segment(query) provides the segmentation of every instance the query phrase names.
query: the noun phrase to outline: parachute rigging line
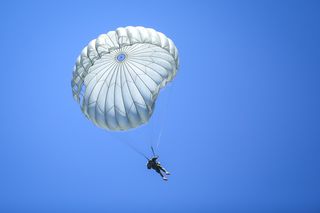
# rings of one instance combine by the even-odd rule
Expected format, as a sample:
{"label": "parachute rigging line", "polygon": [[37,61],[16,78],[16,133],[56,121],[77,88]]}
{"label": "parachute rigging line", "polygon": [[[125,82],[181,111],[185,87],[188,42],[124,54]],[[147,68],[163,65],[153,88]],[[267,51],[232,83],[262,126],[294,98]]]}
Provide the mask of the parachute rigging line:
{"label": "parachute rigging line", "polygon": [[151,146],[151,149],[154,157],[155,156],[157,155],[155,154],[153,146]]}
{"label": "parachute rigging line", "polygon": [[150,160],[146,155],[131,144],[123,141],[121,140],[120,139],[121,142],[130,148],[134,151],[148,160]]}
{"label": "parachute rigging line", "polygon": [[[163,115],[160,117],[163,117],[162,122],[160,122],[161,127],[160,128],[162,129],[160,129],[156,143],[156,148],[158,149],[159,146],[161,141],[162,134],[164,129],[164,125],[166,121],[168,118],[168,111],[170,100],[171,102],[172,89],[171,90],[168,94],[165,95],[167,95],[164,109]],[[172,84],[167,86],[167,90],[170,90],[170,88],[172,88],[172,86]]]}
{"label": "parachute rigging line", "polygon": [[162,134],[163,128],[161,128],[160,133],[159,133],[156,145],[156,148],[160,147],[159,146]]}

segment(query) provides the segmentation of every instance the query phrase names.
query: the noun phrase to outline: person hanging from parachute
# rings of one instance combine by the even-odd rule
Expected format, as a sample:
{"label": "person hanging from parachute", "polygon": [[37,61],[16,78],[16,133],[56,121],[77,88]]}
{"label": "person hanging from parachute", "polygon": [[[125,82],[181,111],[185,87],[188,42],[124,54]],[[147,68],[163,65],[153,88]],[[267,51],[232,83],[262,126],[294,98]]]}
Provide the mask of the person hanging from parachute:
{"label": "person hanging from parachute", "polygon": [[171,174],[162,166],[158,160],[159,156],[155,155],[155,153],[153,147],[151,147],[153,153],[153,157],[150,159],[148,159],[147,166],[148,169],[152,169],[156,171],[162,178],[162,179],[166,181],[169,179],[166,176]]}
{"label": "person hanging from parachute", "polygon": [[[109,131],[128,131],[147,124],[153,113],[158,95],[163,88],[175,78],[179,68],[179,55],[178,50],[172,40],[162,33],[151,28],[147,28],[140,26],[128,26],[126,27],[120,27],[116,29],[100,35],[95,39],[91,40],[88,45],[83,48],[76,61],[72,74],[71,86],[73,97],[78,104],[85,117],[91,121],[96,126]],[[145,156],[148,159],[147,168],[155,170],[166,181],[169,174],[161,165],[157,160],[158,158],[153,151],[154,156],[150,159]]]}

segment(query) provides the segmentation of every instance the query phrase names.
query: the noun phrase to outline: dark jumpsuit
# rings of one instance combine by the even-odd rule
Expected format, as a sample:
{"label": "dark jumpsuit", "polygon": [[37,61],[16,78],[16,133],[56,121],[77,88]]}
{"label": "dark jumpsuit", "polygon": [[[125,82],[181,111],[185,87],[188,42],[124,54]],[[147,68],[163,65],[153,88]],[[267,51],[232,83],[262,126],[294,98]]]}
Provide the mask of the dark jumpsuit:
{"label": "dark jumpsuit", "polygon": [[148,161],[147,166],[148,169],[153,169],[158,173],[162,176],[160,177],[164,177],[164,176],[161,171],[164,171],[162,172],[167,173],[167,171],[163,168],[159,162],[157,162],[158,157],[154,157]]}

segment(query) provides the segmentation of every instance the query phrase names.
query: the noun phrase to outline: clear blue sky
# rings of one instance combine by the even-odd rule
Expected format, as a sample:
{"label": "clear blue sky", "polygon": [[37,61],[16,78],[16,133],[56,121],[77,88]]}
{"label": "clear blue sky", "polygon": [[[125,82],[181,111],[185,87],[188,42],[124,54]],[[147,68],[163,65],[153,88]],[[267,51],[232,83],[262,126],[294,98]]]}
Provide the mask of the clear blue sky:
{"label": "clear blue sky", "polygon": [[[71,212],[140,212],[320,212],[320,28],[320,4],[316,1],[195,1],[194,3],[165,1],[124,1],[5,1],[1,3],[0,24],[1,51],[0,158],[0,212],[6,213]],[[173,84],[163,94],[170,94],[168,104],[158,104],[154,115],[162,118],[158,125],[155,121],[149,126],[125,135],[105,131],[96,127],[83,116],[77,104],[72,99],[70,84],[72,69],[76,58],[85,45],[100,34],[127,25],[151,27],[164,33],[174,41],[180,52],[180,70]],[[151,138],[155,138],[160,127],[164,130],[159,148],[160,160],[172,173],[169,182],[164,182],[154,173],[145,168],[145,159],[123,144],[131,141],[148,149]]]}

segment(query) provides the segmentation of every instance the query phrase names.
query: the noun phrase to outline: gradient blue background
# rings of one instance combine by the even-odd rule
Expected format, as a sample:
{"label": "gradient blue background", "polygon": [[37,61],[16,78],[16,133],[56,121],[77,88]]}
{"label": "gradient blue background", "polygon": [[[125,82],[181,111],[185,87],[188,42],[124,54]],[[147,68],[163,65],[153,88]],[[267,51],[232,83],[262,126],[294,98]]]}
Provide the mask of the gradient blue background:
{"label": "gradient blue background", "polygon": [[[0,152],[0,212],[47,212],[204,212],[320,212],[320,29],[320,4],[314,1],[209,1],[179,2],[151,1],[51,1],[5,1],[1,3],[0,23],[1,57]],[[100,34],[127,25],[140,25],[154,28],[172,38],[180,52],[180,71],[169,90],[170,98],[167,105],[160,102],[156,109],[155,116],[165,115],[161,123],[163,130],[159,152],[161,161],[172,173],[169,182],[164,182],[154,173],[145,168],[145,159],[123,144],[132,141],[147,148],[149,138],[157,137],[152,128],[142,128],[127,135],[107,132],[92,125],[82,114],[77,104],[72,99],[70,84],[72,69],[76,58],[85,45]],[[160,129],[154,121],[150,126]]]}

